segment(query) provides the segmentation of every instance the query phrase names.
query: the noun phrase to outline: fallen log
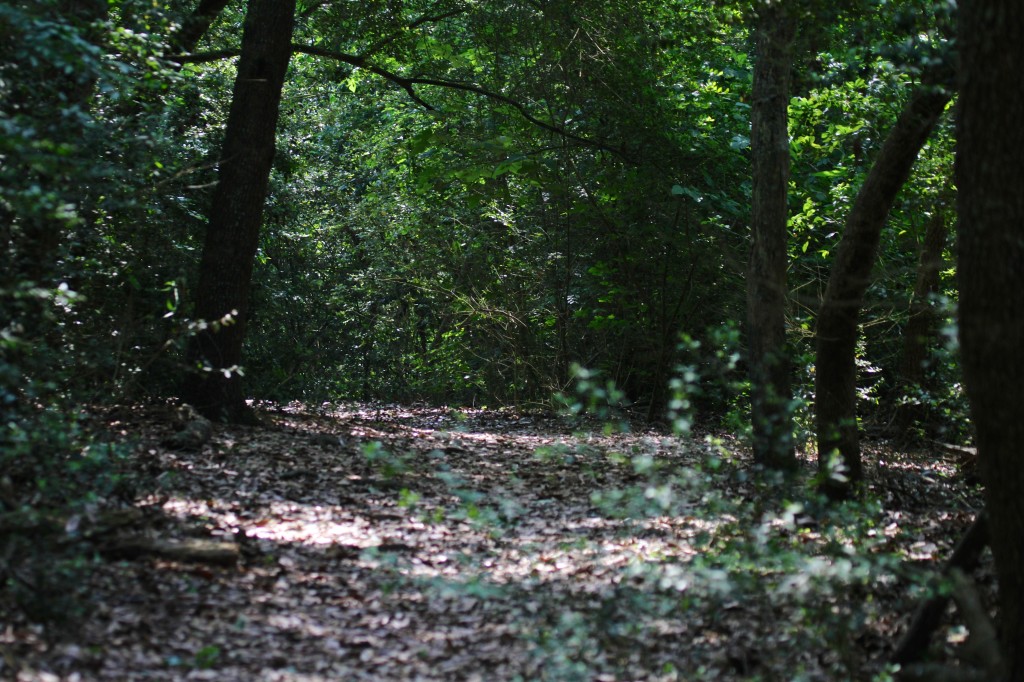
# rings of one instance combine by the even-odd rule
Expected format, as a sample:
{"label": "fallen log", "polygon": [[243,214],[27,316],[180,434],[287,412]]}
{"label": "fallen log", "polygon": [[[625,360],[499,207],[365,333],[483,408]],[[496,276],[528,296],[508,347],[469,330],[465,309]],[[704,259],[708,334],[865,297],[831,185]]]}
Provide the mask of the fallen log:
{"label": "fallen log", "polygon": [[233,542],[208,539],[183,539],[179,540],[155,538],[140,536],[125,536],[106,543],[100,550],[105,557],[115,559],[134,559],[146,556],[155,556],[166,559],[186,563],[198,563],[228,566],[236,564],[240,554],[238,545]]}

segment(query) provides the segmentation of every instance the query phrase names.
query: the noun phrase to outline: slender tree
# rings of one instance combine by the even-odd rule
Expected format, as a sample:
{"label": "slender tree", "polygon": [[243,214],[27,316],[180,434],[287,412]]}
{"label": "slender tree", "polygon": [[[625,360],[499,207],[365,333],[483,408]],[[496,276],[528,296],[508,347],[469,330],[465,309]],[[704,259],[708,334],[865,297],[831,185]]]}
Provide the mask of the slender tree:
{"label": "slender tree", "polygon": [[[908,320],[903,332],[903,345],[896,388],[903,394],[917,387],[924,387],[927,383],[926,368],[929,344],[935,341],[936,333],[936,315],[929,299],[939,291],[944,249],[948,238],[949,228],[943,208],[940,203],[936,208],[927,225],[921,252],[916,281],[911,300]],[[924,417],[923,405],[915,401],[900,403],[896,408],[893,420],[893,433],[903,432]]]}
{"label": "slender tree", "polygon": [[1024,200],[1024,169],[1020,163],[1024,153],[1024,92],[1020,86],[1020,70],[1024,60],[1024,6],[1017,0],[963,0],[960,4],[959,46],[961,61],[957,161],[960,330],[965,386],[970,403],[990,524],[991,541],[999,583],[1002,645],[1008,660],[1004,680],[1024,682],[1024,526],[1024,462],[1021,458],[1021,445],[1024,441]]}
{"label": "slender tree", "polygon": [[909,176],[915,160],[950,99],[950,91],[937,83],[948,71],[938,69],[928,81],[916,89],[890,132],[858,193],[847,219],[818,315],[815,376],[819,465],[825,475],[833,453],[839,452],[845,469],[844,479],[829,475],[824,478],[825,491],[833,498],[845,497],[863,476],[856,416],[856,350],[858,318],[876,259],[881,232],[897,195]]}
{"label": "slender tree", "polygon": [[755,460],[772,468],[790,469],[796,464],[792,432],[790,369],[786,351],[785,314],[787,295],[786,270],[787,193],[790,165],[787,110],[789,101],[792,45],[795,33],[794,21],[783,2],[762,2],[758,8],[755,64],[754,68],[751,142],[753,174],[752,237],[747,296],[747,332],[752,400],[752,420]]}
{"label": "slender tree", "polygon": [[296,0],[249,0],[244,26],[241,51],[219,168],[218,183],[213,196],[196,293],[195,316],[209,325],[192,336],[185,356],[192,370],[186,377],[182,396],[210,418],[243,421],[248,416],[238,372],[249,309],[250,284],[275,148],[275,135],[282,89],[292,50],[291,45]]}

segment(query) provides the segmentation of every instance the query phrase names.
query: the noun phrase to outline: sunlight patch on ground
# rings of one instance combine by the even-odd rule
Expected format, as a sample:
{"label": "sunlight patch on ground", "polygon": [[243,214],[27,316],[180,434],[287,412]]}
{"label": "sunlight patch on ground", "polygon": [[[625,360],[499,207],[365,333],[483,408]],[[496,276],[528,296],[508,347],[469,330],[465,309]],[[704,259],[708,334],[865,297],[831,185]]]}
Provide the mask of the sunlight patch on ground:
{"label": "sunlight patch on ground", "polygon": [[[116,563],[102,569],[103,608],[79,657],[92,669],[124,673],[103,679],[319,682],[323,680],[478,679],[796,679],[856,679],[841,673],[835,645],[819,650],[817,636],[865,619],[866,627],[842,631],[847,653],[866,659],[894,641],[901,621],[886,611],[894,604],[906,610],[906,583],[899,575],[873,575],[849,552],[896,551],[917,570],[947,555],[952,533],[978,505],[962,505],[963,489],[946,490],[945,463],[876,450],[867,463],[889,503],[875,519],[860,516],[849,532],[834,532],[798,504],[766,505],[756,478],[744,474],[749,452],[725,453],[719,439],[694,440],[650,433],[573,435],[574,423],[497,411],[490,413],[386,406],[310,413],[295,406],[271,412],[274,428],[219,427],[215,439],[199,451],[151,450],[146,465],[165,473],[161,490],[141,502],[155,512],[149,533],[236,541],[238,564],[209,566],[162,558]],[[596,674],[568,676],[580,661]],[[959,644],[965,633],[951,629],[945,641]]]}
{"label": "sunlight patch on ground", "polygon": [[369,520],[360,516],[355,516],[339,508],[326,506],[311,506],[292,503],[270,503],[256,519],[243,519],[233,512],[221,510],[232,505],[227,501],[200,501],[181,498],[171,498],[164,503],[163,510],[181,518],[208,517],[217,521],[216,526],[233,532],[239,531],[251,538],[283,543],[297,543],[317,546],[339,544],[347,546],[368,547],[381,544],[381,539]]}
{"label": "sunlight patch on ground", "polygon": [[[485,560],[471,567],[463,566],[451,552],[430,552],[430,548],[455,537],[484,546],[488,545],[488,530],[453,521],[438,524],[410,523],[399,514],[388,514],[383,523],[354,514],[339,507],[272,502],[253,518],[244,519],[230,509],[230,501],[170,498],[162,506],[167,513],[183,518],[207,517],[214,526],[243,534],[250,539],[322,549],[341,548],[362,553],[360,563],[370,567],[395,564],[392,549],[416,551],[416,556],[401,562],[400,573],[420,579],[456,579],[479,578],[497,584],[514,584],[519,582],[554,583],[647,563],[686,562],[700,552],[689,540],[701,533],[711,534],[726,520],[656,517],[638,523],[593,516],[567,518],[557,525],[525,523],[520,527],[506,529]],[[665,579],[676,585],[688,583],[675,567]],[[627,525],[633,531],[650,532],[655,535],[639,538],[625,531]],[[290,565],[285,556],[278,560]]]}

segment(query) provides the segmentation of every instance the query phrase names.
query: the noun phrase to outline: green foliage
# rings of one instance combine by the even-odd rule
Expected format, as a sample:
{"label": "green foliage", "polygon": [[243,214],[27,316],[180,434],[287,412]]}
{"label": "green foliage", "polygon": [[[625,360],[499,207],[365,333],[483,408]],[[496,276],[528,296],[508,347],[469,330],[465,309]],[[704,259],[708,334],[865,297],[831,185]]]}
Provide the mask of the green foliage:
{"label": "green foliage", "polygon": [[[141,374],[152,365],[168,335],[160,323],[164,283],[182,279],[181,259],[173,259],[175,231],[145,224],[160,219],[166,197],[153,192],[155,188],[172,189],[166,179],[176,171],[160,129],[163,115],[159,101],[176,77],[156,56],[161,47],[150,36],[114,24],[115,17],[100,13],[89,20],[60,14],[57,3],[39,3],[33,11],[5,5],[0,20],[11,37],[0,60],[0,87],[7,88],[0,113],[3,164],[0,168],[0,208],[8,225],[3,245],[14,267],[5,274],[20,281],[4,284],[2,307],[12,333],[37,350],[49,379],[77,392],[94,391],[100,396],[129,387],[137,390]],[[54,307],[26,306],[24,294],[31,287],[52,291]],[[42,339],[50,351],[38,348]]]}
{"label": "green foliage", "polygon": [[55,626],[59,629],[73,627],[87,614],[89,596],[87,580],[97,561],[83,545],[66,542],[58,545],[51,541],[41,539],[35,534],[23,534],[15,532],[0,536],[0,607],[7,614],[23,616],[32,622]]}
{"label": "green foliage", "polygon": [[127,387],[133,371],[149,357],[160,334],[141,328],[159,318],[164,294],[158,289],[170,276],[149,283],[142,277],[148,263],[169,262],[152,248],[159,242],[137,225],[140,218],[153,215],[151,182],[159,175],[159,142],[152,125],[157,116],[149,104],[165,90],[171,72],[155,58],[159,47],[148,37],[116,25],[102,3],[84,3],[73,13],[66,2],[10,3],[0,8],[0,263],[0,469],[6,493],[0,500],[0,512],[51,517],[62,514],[71,519],[63,532],[48,534],[15,527],[0,539],[0,600],[36,621],[72,621],[84,610],[85,578],[94,562],[71,522],[118,498],[132,496],[136,481],[120,473],[126,450],[109,445],[89,430],[81,405]]}
{"label": "green foliage", "polygon": [[166,664],[170,667],[175,668],[192,669],[204,671],[214,669],[220,660],[222,655],[221,649],[215,645],[208,645],[200,648],[196,651],[190,660],[176,655],[167,657]]}
{"label": "green foliage", "polygon": [[[791,320],[798,362],[797,392],[809,394],[815,307],[823,294],[834,254],[853,201],[896,118],[913,88],[918,87],[922,70],[934,68],[942,59],[949,59],[949,3],[916,1],[864,3],[834,26],[836,31],[863,35],[853,48],[848,43],[821,46],[812,57],[818,66],[789,107],[793,160],[790,195],[790,282],[795,304]],[[937,212],[947,211],[951,200],[953,153],[951,119],[942,121],[919,156],[912,175],[891,214],[880,244],[876,279],[868,291],[861,316],[864,344],[858,348],[859,391],[863,406],[884,423],[894,402],[904,400],[897,385],[903,342],[900,332],[908,318],[920,253],[929,219]],[[950,429],[966,417],[936,410],[931,428]],[[956,364],[936,363],[945,369],[935,385],[949,386],[956,383]],[[952,267],[943,273],[941,295],[956,298]],[[895,29],[871,13],[876,10],[900,17]],[[941,347],[937,330],[929,345],[937,352]]]}
{"label": "green foliage", "polygon": [[[747,478],[713,441],[690,443],[691,426],[719,416],[740,437],[750,421],[740,330],[748,241],[751,44],[741,3],[574,2],[539,3],[374,2],[310,4],[296,41],[362,55],[394,74],[443,79],[458,87],[417,86],[415,95],[351,64],[296,54],[286,86],[269,198],[256,266],[244,367],[247,392],[256,399],[320,401],[352,399],[471,404],[543,404],[554,394],[580,425],[625,433],[631,416],[669,419],[677,440],[703,449],[697,466],[668,464],[642,448],[606,454],[580,473],[594,515],[631,533],[660,518],[693,520],[695,557],[659,553],[614,569],[614,589],[575,610],[524,614],[519,634],[535,655],[539,679],[627,678],[642,643],[697,612],[713,620],[737,601],[786,618],[764,619],[794,648],[832,651],[829,672],[837,679],[857,677],[862,667],[849,643],[872,612],[871,587],[895,580],[900,570],[879,539],[877,507],[870,502],[827,507],[804,488]],[[190,308],[233,75],[231,60],[172,66],[163,60],[180,15],[138,2],[108,3],[109,13],[84,21],[62,14],[56,1],[0,5],[0,407],[0,482],[18,493],[1,511],[69,509],[74,516],[131,493],[135,482],[118,473],[124,452],[99,442],[76,415],[83,402],[173,394],[180,379],[182,342],[201,325]],[[911,87],[947,48],[948,6],[919,0],[804,4],[791,114],[790,327],[796,370],[795,412],[801,442],[811,435],[814,315],[850,205]],[[900,399],[920,402],[951,437],[968,434],[954,351],[937,349],[929,367],[935,381],[906,395],[892,395],[919,249],[929,214],[951,210],[952,130],[945,124],[927,147],[889,222],[863,321],[861,401],[874,414]],[[0,604],[42,621],[80,614],[92,557],[69,531],[47,543],[19,532],[0,537]],[[500,492],[481,493],[452,470],[434,472],[458,504],[454,510],[430,509],[412,483],[418,463],[373,441],[361,447],[375,486],[395,492],[397,505],[438,523],[447,514],[498,538],[523,518],[522,504]],[[536,449],[536,462],[556,472],[596,456],[593,447],[556,444]],[[468,557],[465,580],[433,587],[482,597],[507,592]],[[242,10],[232,7],[206,38],[204,50],[235,49]],[[213,670],[227,654],[212,644],[167,662],[184,669]],[[631,483],[615,489],[599,486],[601,467],[622,467]],[[664,677],[703,677],[710,670],[665,661]],[[941,299],[956,303],[953,267],[943,273]],[[444,19],[412,25],[427,12]]]}
{"label": "green foliage", "polygon": [[[680,358],[676,337],[739,317],[749,188],[747,156],[751,75],[745,8],[729,3],[679,9],[662,1],[630,5],[610,0],[583,12],[571,3],[488,5],[369,3],[352,14],[329,6],[311,7],[298,28],[298,40],[371,56],[375,65],[398,74],[425,74],[460,87],[416,86],[418,102],[368,70],[301,53],[295,56],[286,91],[268,215],[260,251],[247,352],[248,384],[254,396],[273,399],[359,397],[470,403],[539,401],[568,384],[573,363],[601,371],[652,418],[665,414],[668,381]],[[6,40],[1,79],[10,105],[2,112],[3,206],[15,217],[10,243],[19,252],[34,223],[59,225],[60,277],[83,301],[54,331],[75,348],[76,379],[105,393],[169,392],[177,378],[177,351],[190,323],[187,302],[191,288],[232,76],[229,60],[170,67],[159,59],[179,17],[170,10],[119,2],[90,22],[61,15],[55,2],[34,9],[10,5],[0,15]],[[811,330],[814,301],[850,201],[913,78],[946,50],[950,8],[923,0],[801,4],[808,26],[791,113],[794,158],[792,244],[795,329]],[[866,349],[873,364],[890,373],[897,353],[885,323],[900,325],[919,212],[928,195],[948,183],[948,143],[932,146],[881,257],[900,272],[900,284],[879,292],[869,312],[879,334]],[[234,47],[241,14],[229,9],[206,38],[212,49]]]}
{"label": "green foliage", "polygon": [[615,386],[615,382],[611,380],[601,381],[598,373],[574,364],[570,371],[574,386],[574,396],[556,395],[554,400],[561,405],[567,414],[575,417],[588,416],[605,424],[607,429],[616,432],[624,432],[629,430],[628,422],[624,420],[624,409],[629,405],[625,400],[625,394]]}
{"label": "green foliage", "polygon": [[361,445],[362,454],[367,461],[384,479],[389,481],[406,473],[409,469],[408,456],[391,453],[383,447],[382,443],[378,441],[372,441]]}
{"label": "green foliage", "polygon": [[[703,457],[686,457],[686,467],[672,457],[655,456],[641,446],[629,453],[604,453],[631,484],[619,487],[594,487],[589,521],[619,528],[618,535],[568,540],[559,551],[582,556],[602,567],[602,592],[582,591],[568,610],[563,599],[549,599],[547,590],[565,589],[536,579],[497,583],[490,580],[487,556],[461,556],[459,578],[416,580],[400,561],[379,559],[380,568],[395,572],[396,589],[413,587],[438,599],[469,597],[523,606],[513,627],[530,651],[535,679],[576,680],[623,677],[657,667],[685,679],[699,677],[703,662],[686,651],[677,660],[656,662],[645,658],[648,642],[668,636],[692,637],[697,632],[726,632],[737,624],[728,614],[740,604],[744,613],[758,612],[764,631],[749,619],[743,621],[744,634],[759,642],[785,642],[784,647],[758,646],[749,674],[786,669],[787,679],[804,679],[792,651],[828,651],[818,663],[834,679],[860,678],[870,666],[854,643],[867,622],[887,616],[871,595],[899,581],[913,580],[883,531],[883,508],[873,500],[833,504],[816,495],[810,482],[781,485],[779,481],[747,479],[743,470],[721,456],[713,444],[686,440],[679,441],[682,447],[701,450]],[[489,531],[493,538],[511,533],[525,517],[503,513],[507,501],[497,491],[477,492],[452,473],[440,471],[437,476],[462,503],[456,517]],[[615,555],[616,539],[632,544],[640,537],[662,537],[652,530],[662,523],[673,523],[672,541],[652,548],[624,563]],[[575,449],[568,443],[537,452],[555,468],[567,463]],[[675,552],[677,542],[691,549],[685,553]],[[592,448],[580,455],[594,456]]]}
{"label": "green foliage", "polygon": [[[517,102],[547,104],[525,110],[587,143],[552,145],[551,131],[524,123],[520,108],[472,93],[439,89],[422,93],[438,111],[424,112],[388,86],[299,56],[285,95],[283,133],[257,281],[258,312],[249,341],[253,390],[265,397],[358,397],[474,403],[540,400],[568,383],[571,364],[583,361],[607,373],[633,398],[647,398],[655,415],[665,406],[664,385],[673,362],[675,329],[712,308],[703,283],[718,276],[722,238],[700,226],[724,206],[735,223],[741,198],[701,186],[685,198],[668,193],[665,176],[692,177],[690,156],[724,155],[739,176],[743,159],[723,136],[722,152],[700,142],[704,133],[719,132],[708,113],[728,84],[742,91],[749,86],[743,53],[731,46],[715,56],[740,67],[724,69],[691,114],[683,86],[669,91],[658,79],[695,77],[702,68],[642,46],[689,34],[676,15],[650,5],[658,25],[646,26],[631,8],[609,3],[618,20],[599,25],[565,5],[551,5],[539,24],[534,7],[478,8],[397,40],[385,31],[380,64],[415,62],[420,70],[461,83],[468,79]],[[640,93],[640,100],[625,109],[607,98],[624,89]],[[564,41],[569,34],[583,35],[601,59]],[[745,125],[745,113],[726,108],[722,113],[739,132]],[[677,134],[680,111],[701,126]],[[708,11],[692,19],[705,28],[718,16]],[[725,234],[733,247],[742,244],[738,234]],[[292,350],[282,363],[280,347]]]}
{"label": "green foliage", "polygon": [[[12,521],[9,528],[0,533],[0,605],[7,605],[9,613],[19,613],[30,620],[60,626],[71,626],[86,613],[88,601],[87,578],[96,562],[92,546],[82,540],[78,528],[83,517],[93,514],[101,507],[114,501],[132,498],[142,483],[136,476],[124,473],[128,449],[103,442],[84,427],[78,415],[53,408],[44,408],[33,411],[18,410],[18,421],[6,421],[0,431],[0,487],[6,494],[0,496],[0,513]],[[56,529],[52,518],[68,520]]]}
{"label": "green foliage", "polygon": [[208,670],[214,668],[221,656],[220,648],[214,645],[208,645],[203,647],[196,652],[194,661],[195,667],[201,670]]}

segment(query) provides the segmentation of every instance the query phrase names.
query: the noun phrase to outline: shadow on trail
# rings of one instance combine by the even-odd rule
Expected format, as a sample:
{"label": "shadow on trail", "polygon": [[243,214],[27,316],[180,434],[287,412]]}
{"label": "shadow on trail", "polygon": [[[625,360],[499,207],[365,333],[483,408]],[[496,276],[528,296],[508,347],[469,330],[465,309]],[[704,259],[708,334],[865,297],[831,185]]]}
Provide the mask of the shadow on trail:
{"label": "shadow on trail", "polygon": [[[827,590],[833,560],[820,559],[822,575],[784,576],[777,566],[759,564],[732,505],[715,510],[709,485],[730,485],[734,471],[679,480],[657,472],[699,472],[712,454],[707,445],[652,432],[611,436],[573,433],[572,424],[536,415],[438,409],[354,408],[317,414],[287,409],[267,413],[268,428],[221,427],[201,452],[176,452],[154,447],[144,450],[161,470],[162,491],[140,502],[150,520],[148,532],[165,538],[204,537],[237,544],[238,559],[229,567],[156,555],[102,565],[92,584],[96,607],[78,639],[46,655],[47,668],[83,679],[349,680],[674,679],[789,679],[793,670],[804,670],[805,679],[833,679],[836,670],[862,664],[885,645],[885,630],[866,630],[855,652],[823,641],[869,592],[870,575],[843,596]],[[819,623],[796,596],[809,594],[818,585],[822,612],[839,614]],[[771,593],[788,579],[805,581],[784,595]],[[739,484],[726,494],[742,502],[753,491]]]}

